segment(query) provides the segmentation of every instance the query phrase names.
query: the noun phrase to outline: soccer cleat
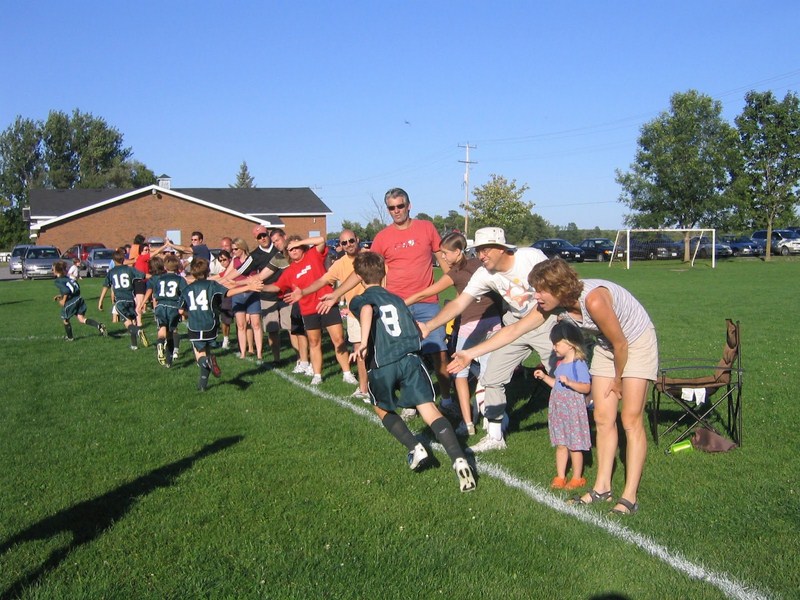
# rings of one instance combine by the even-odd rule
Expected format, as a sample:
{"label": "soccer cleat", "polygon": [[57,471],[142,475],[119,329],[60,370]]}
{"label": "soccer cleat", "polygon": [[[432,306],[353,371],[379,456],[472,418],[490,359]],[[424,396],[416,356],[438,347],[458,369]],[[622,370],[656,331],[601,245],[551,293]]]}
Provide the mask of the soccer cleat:
{"label": "soccer cleat", "polygon": [[130,348],[131,350],[136,351],[139,349],[138,346],[134,345],[131,345]]}
{"label": "soccer cleat", "polygon": [[349,371],[347,371],[343,373],[343,382],[349,384],[354,385],[358,385],[358,381],[356,377]]}
{"label": "soccer cleat", "polygon": [[212,374],[216,377],[220,377],[221,373],[221,370],[214,355],[208,355],[208,364]]}
{"label": "soccer cleat", "polygon": [[165,345],[162,343],[157,343],[156,346],[158,363],[164,367],[167,363],[165,349]]}
{"label": "soccer cleat", "polygon": [[65,336],[63,341],[72,342],[74,341],[74,338],[69,336]]}
{"label": "soccer cleat", "polygon": [[137,333],[139,342],[142,347],[148,347],[149,345],[149,341],[143,329],[139,329],[138,334]]}
{"label": "soccer cleat", "polygon": [[179,351],[178,349],[174,349],[172,356],[172,358],[173,362],[179,358]]}
{"label": "soccer cleat", "polygon": [[417,417],[417,410],[412,408],[406,408],[402,410],[400,415],[402,420],[407,423]]}
{"label": "soccer cleat", "polygon": [[322,378],[320,374],[314,374],[311,380],[310,385],[319,386],[322,382]]}
{"label": "soccer cleat", "polygon": [[507,448],[505,440],[492,438],[492,437],[488,435],[474,445],[467,448],[467,451],[473,453],[479,453],[492,450],[503,450]]}
{"label": "soccer cleat", "polygon": [[427,451],[421,443],[418,443],[412,450],[408,452],[407,461],[410,469],[414,471],[419,471],[424,467],[428,460],[429,456]]}
{"label": "soccer cleat", "polygon": [[101,336],[106,337],[107,337],[108,334],[106,326],[104,324],[100,323],[98,326],[98,330]]}
{"label": "soccer cleat", "polygon": [[476,482],[471,468],[465,458],[457,458],[452,465],[457,475],[461,492],[468,492],[476,489]]}
{"label": "soccer cleat", "polygon": [[475,427],[473,423],[466,423],[462,421],[455,431],[456,435],[464,437],[475,435]]}

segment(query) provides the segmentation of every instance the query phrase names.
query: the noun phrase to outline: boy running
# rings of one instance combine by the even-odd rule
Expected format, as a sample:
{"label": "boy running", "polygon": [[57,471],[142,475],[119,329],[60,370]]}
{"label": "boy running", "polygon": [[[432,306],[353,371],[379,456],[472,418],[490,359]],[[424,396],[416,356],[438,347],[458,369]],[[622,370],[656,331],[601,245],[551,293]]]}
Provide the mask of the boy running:
{"label": "boy running", "polygon": [[156,348],[158,363],[168,368],[172,365],[174,350],[178,348],[180,338],[177,329],[180,319],[181,293],[188,284],[184,278],[177,273],[180,267],[180,260],[174,255],[168,255],[163,260],[163,269],[153,268],[162,260],[156,257],[150,260],[152,276],[147,282],[147,288],[143,302],[145,306],[151,297],[155,300],[154,318],[158,327]]}
{"label": "boy running", "polygon": [[189,335],[200,372],[198,390],[203,391],[207,390],[209,373],[219,378],[221,371],[214,356],[210,352],[212,348],[217,346],[216,338],[219,325],[218,315],[221,298],[251,291],[260,292],[263,284],[260,280],[251,281],[246,285],[242,285],[228,289],[217,281],[208,279],[210,271],[209,261],[203,258],[195,258],[191,264],[191,274],[195,281],[184,287],[181,293],[181,312],[187,316]]}
{"label": "boy running", "polygon": [[85,302],[81,296],[78,282],[67,275],[67,267],[65,261],[58,261],[53,264],[52,270],[56,278],[54,282],[59,292],[53,299],[62,306],[61,315],[66,333],[65,341],[74,341],[70,318],[75,317],[82,323],[97,328],[101,336],[105,336],[107,332],[103,324],[85,317],[87,309]]}
{"label": "boy running", "polygon": [[[467,492],[476,489],[476,481],[449,421],[441,415],[434,402],[435,396],[433,385],[420,357],[421,343],[414,319],[404,301],[379,285],[385,276],[384,257],[372,252],[363,252],[354,258],[354,271],[366,288],[362,294],[355,297],[350,304],[350,311],[358,317],[362,332],[362,345],[357,352],[368,364],[369,394],[375,411],[386,430],[408,449],[408,465],[414,472],[422,469],[429,460],[428,451],[417,440],[397,412],[397,408],[415,408],[430,427],[450,458],[459,480],[460,491]],[[395,397],[395,390],[399,390],[399,397]]]}
{"label": "boy running", "polygon": [[113,289],[114,297],[114,308],[122,319],[131,336],[131,350],[138,350],[139,342],[144,348],[150,345],[143,329],[137,325],[137,313],[134,295],[134,280],[145,280],[145,274],[127,265],[123,264],[125,260],[125,255],[119,248],[113,255],[114,267],[107,273],[98,303],[98,310],[103,311],[103,305],[104,299],[109,289]]}

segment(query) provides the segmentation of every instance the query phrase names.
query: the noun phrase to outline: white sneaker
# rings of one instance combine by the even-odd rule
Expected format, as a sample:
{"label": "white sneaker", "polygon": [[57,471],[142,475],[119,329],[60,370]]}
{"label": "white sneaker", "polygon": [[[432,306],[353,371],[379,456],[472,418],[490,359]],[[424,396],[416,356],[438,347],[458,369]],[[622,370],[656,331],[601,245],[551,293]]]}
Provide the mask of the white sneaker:
{"label": "white sneaker", "polygon": [[467,448],[467,451],[473,453],[478,453],[493,450],[503,450],[507,448],[507,445],[504,439],[495,439],[488,435],[487,434],[484,438],[474,445]]}
{"label": "white sneaker", "polygon": [[314,374],[311,380],[310,385],[312,385],[316,386],[321,384],[322,382],[322,378],[320,374]]}
{"label": "white sneaker", "polygon": [[408,422],[414,419],[417,415],[417,410],[412,408],[406,408],[401,411],[400,416],[404,422]]}
{"label": "white sneaker", "polygon": [[468,492],[476,489],[476,482],[472,470],[467,461],[463,458],[459,458],[454,461],[453,466],[458,478],[461,492]]}
{"label": "white sneaker", "polygon": [[475,427],[473,423],[466,423],[462,421],[455,431],[457,436],[466,437],[470,436],[475,435]]}
{"label": "white sneaker", "polygon": [[409,468],[414,471],[420,470],[426,463],[429,457],[427,451],[421,443],[418,443],[413,450],[409,451],[407,458]]}
{"label": "white sneaker", "polygon": [[358,385],[358,381],[356,377],[349,371],[347,371],[343,373],[343,382],[352,385]]}
{"label": "white sneaker", "polygon": [[224,337],[222,341],[221,349],[228,349],[230,344],[230,341],[228,337]]}
{"label": "white sneaker", "polygon": [[313,377],[317,376],[315,375],[313,366],[309,363],[305,369],[304,373],[306,376]]}
{"label": "white sneaker", "polygon": [[173,361],[178,359],[179,357],[179,350],[174,348],[172,356],[173,357]]}
{"label": "white sneaker", "polygon": [[308,367],[308,363],[306,363],[298,361],[292,372],[292,373],[297,374],[305,374]]}

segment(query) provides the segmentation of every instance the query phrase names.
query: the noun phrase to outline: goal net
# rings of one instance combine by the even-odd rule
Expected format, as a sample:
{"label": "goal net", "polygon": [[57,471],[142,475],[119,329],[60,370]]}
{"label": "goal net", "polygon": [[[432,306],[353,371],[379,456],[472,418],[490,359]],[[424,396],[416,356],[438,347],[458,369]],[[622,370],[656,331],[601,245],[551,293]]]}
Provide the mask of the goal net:
{"label": "goal net", "polygon": [[731,247],[716,243],[716,229],[704,228],[692,228],[688,229],[625,229],[617,232],[612,260],[624,261],[629,270],[633,262],[641,260],[665,260],[678,261],[694,265],[697,259],[710,260],[711,267],[715,268],[717,258],[731,256]]}

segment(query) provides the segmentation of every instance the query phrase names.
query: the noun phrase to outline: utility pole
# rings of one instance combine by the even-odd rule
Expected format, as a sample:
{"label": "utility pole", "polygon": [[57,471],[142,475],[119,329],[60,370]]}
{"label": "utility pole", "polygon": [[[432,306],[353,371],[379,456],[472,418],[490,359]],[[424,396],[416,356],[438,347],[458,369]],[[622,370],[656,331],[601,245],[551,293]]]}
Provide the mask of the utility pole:
{"label": "utility pole", "polygon": [[465,212],[464,225],[464,229],[463,233],[465,237],[468,237],[469,218],[469,172],[471,164],[477,164],[477,161],[470,161],[469,156],[469,152],[471,148],[474,149],[478,146],[472,146],[468,143],[465,145],[459,145],[459,147],[466,149],[466,160],[458,161],[465,164],[464,186],[465,192],[465,197],[464,206]]}

